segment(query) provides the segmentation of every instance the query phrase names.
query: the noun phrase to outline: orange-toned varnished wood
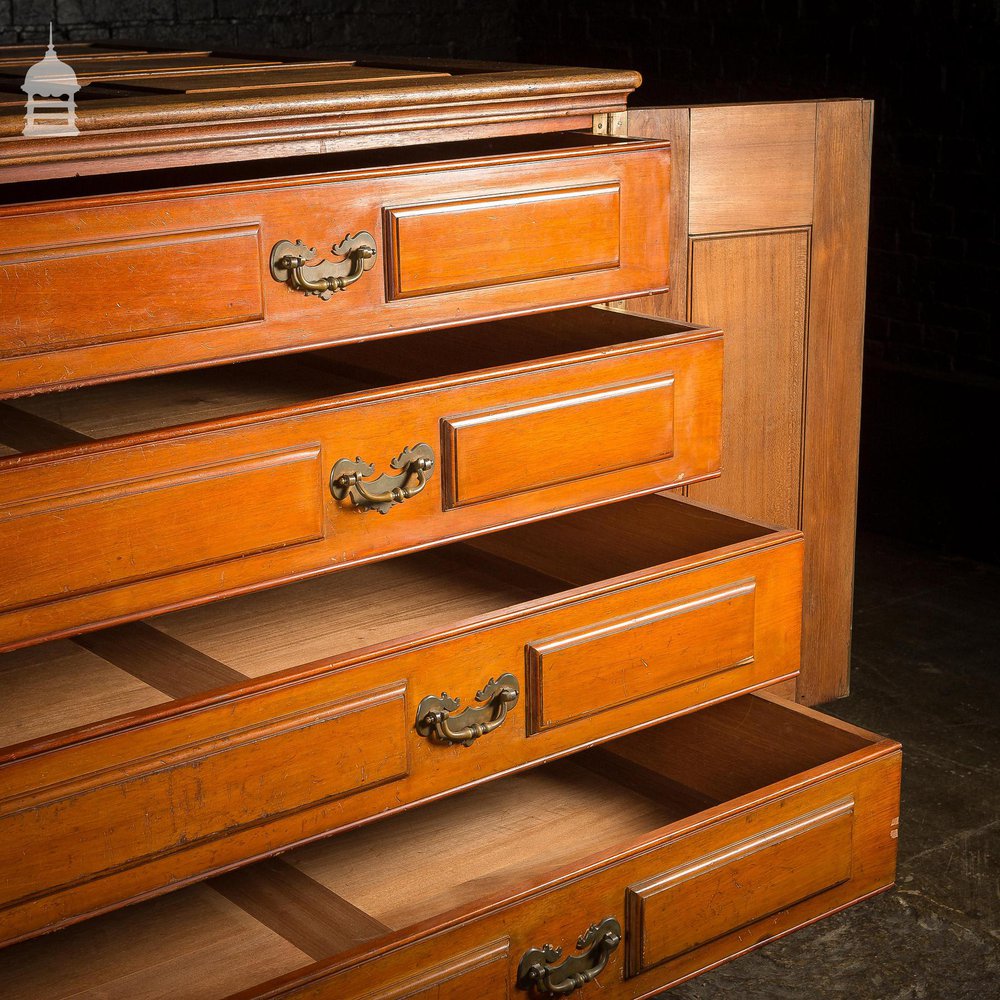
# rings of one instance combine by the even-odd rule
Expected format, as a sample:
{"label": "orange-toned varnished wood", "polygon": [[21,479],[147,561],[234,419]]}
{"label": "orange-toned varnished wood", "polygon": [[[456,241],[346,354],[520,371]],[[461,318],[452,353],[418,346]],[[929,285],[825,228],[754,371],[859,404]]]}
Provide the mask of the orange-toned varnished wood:
{"label": "orange-toned varnished wood", "polygon": [[528,280],[617,268],[622,261],[622,186],[615,182],[608,184],[568,185],[555,189],[390,208],[386,210],[389,299],[397,299]]}
{"label": "orange-toned varnished wood", "polygon": [[[504,1000],[521,994],[514,985],[518,961],[527,949],[553,943],[570,953],[587,925],[613,915],[623,926],[624,940],[598,978],[600,995],[616,1000],[646,997],[889,886],[894,877],[900,758],[897,744],[773,699],[749,696],[620,739],[568,761],[549,764],[369,827],[297,850],[261,866],[130,909],[127,924],[117,914],[0,952],[0,972],[11,996],[63,998],[86,988],[112,999],[131,997],[129,976],[148,956],[157,964],[143,998],[174,997],[198,983],[204,997],[340,999],[469,997]],[[204,923],[214,904],[214,928],[236,928],[240,913],[254,916],[232,945],[245,940],[250,927],[261,946],[255,961],[234,967],[229,989],[217,973],[202,975],[203,962],[218,970],[218,955],[180,932],[186,924]],[[657,904],[673,903],[665,924],[649,921]],[[781,862],[779,879],[757,877],[770,861]],[[667,942],[656,935],[674,923],[678,935]],[[311,963],[308,958],[325,947],[330,954]],[[682,920],[684,914],[705,914],[703,921]],[[378,858],[378,880],[366,869]]]}
{"label": "orange-toned varnished wood", "polygon": [[[430,161],[350,169],[312,163],[313,174],[267,180],[231,182],[0,207],[0,396],[353,340],[637,294],[667,287],[667,229],[663,219],[669,185],[669,151],[662,144],[571,135],[563,140],[528,139],[502,144],[452,144],[429,151]],[[279,241],[302,241],[321,258],[337,260],[331,246],[363,230],[373,236],[378,257],[372,270],[328,301],[296,291],[270,274],[270,252]]]}
{"label": "orange-toned varnished wood", "polygon": [[[669,139],[673,147],[671,206],[673,287],[669,293],[622,304],[629,311],[719,323],[727,333],[723,472],[718,481],[693,488],[691,495],[745,516],[803,528],[809,540],[804,597],[803,666],[795,694],[800,702],[819,703],[847,693],[852,600],[860,386],[872,115],[871,101],[848,100],[766,105],[644,109],[628,113],[628,135]],[[681,259],[688,263],[686,281],[678,282]]]}
{"label": "orange-toned varnished wood", "polygon": [[[152,413],[168,427],[60,450],[0,459],[0,545],[9,552],[0,588],[0,649],[90,628],[217,596],[288,580],[530,519],[713,475],[718,467],[722,345],[720,333],[588,310],[576,321],[581,326],[608,324],[605,349],[533,360],[518,345],[525,337],[544,345],[548,319],[528,319],[477,335],[501,342],[507,330],[508,362],[503,367],[451,376],[380,388],[385,376],[358,374],[359,392],[276,410],[173,428],[204,391],[220,393],[233,412],[258,405],[268,386],[268,366],[222,370],[182,379],[185,390],[172,395],[168,379],[166,405]],[[433,449],[439,466],[423,490],[382,516],[336,500],[328,487],[337,460],[359,456],[383,473],[404,448],[424,442]],[[127,384],[79,393],[96,397],[104,426],[115,433],[148,419],[156,390]],[[60,394],[7,405],[85,433],[92,423],[74,424],[74,415],[95,410]],[[471,414],[508,416],[501,436],[460,430]],[[522,409],[543,413],[539,429],[515,416]],[[574,320],[568,313],[553,322],[558,352],[559,331]],[[614,344],[623,327],[632,331],[633,341]],[[638,398],[653,414],[634,419]],[[303,375],[307,386],[322,378],[321,371]],[[391,357],[393,343],[383,342],[377,353]],[[434,355],[426,355],[423,369],[434,373]],[[284,402],[284,384],[277,378],[274,390]],[[244,380],[250,403],[239,401]]]}
{"label": "orange-toned varnished wood", "polygon": [[[710,513],[682,501],[656,495],[503,532],[503,556],[473,549],[436,550],[85,636],[0,656],[0,689],[5,700],[38,719],[32,728],[3,726],[0,737],[31,740],[0,752],[0,867],[16,869],[0,898],[0,940],[23,936],[377,816],[791,676],[797,668],[801,538]],[[542,729],[529,665],[543,639],[610,623],[619,628],[633,621],[638,631],[621,643],[621,668],[638,673],[640,654],[649,667],[627,698],[597,689],[586,672],[559,680],[566,720]],[[444,691],[468,706],[489,678],[512,673],[522,693],[503,725],[469,748],[431,743],[413,729],[420,701]],[[744,643],[725,654],[714,631],[716,619],[667,618],[648,628],[649,609],[680,609],[734,588],[754,592]],[[118,677],[135,701],[108,705],[103,719],[86,699]],[[569,538],[576,532],[601,536],[596,569],[581,554],[574,568]],[[163,705],[162,691],[179,700]]]}

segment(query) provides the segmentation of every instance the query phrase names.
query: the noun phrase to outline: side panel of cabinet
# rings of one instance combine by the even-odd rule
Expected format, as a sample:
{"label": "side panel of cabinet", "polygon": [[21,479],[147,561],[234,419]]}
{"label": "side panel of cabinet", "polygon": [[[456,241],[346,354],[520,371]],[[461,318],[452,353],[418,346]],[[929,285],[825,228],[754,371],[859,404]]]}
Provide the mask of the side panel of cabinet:
{"label": "side panel of cabinet", "polygon": [[806,540],[802,669],[796,689],[797,701],[813,704],[847,694],[851,622],[872,114],[871,101],[850,100],[771,105],[630,110],[626,123],[611,115],[610,132],[671,140],[671,291],[621,305],[630,311],[720,324],[726,333],[722,477],[690,488],[690,496],[741,515],[805,530]]}

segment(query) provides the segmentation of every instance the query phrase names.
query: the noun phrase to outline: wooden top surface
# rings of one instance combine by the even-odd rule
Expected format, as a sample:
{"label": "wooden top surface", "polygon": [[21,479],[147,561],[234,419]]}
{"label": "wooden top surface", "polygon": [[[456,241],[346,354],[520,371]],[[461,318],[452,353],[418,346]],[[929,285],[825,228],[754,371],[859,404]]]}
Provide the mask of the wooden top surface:
{"label": "wooden top surface", "polygon": [[56,44],[57,56],[74,70],[81,88],[76,96],[77,136],[24,137],[26,95],[21,89],[27,70],[44,56],[45,46],[0,46],[0,183],[119,170],[147,169],[278,156],[320,154],[336,150],[517,132],[578,128],[589,115],[620,110],[641,78],[635,72],[446,60],[337,58],[311,54],[284,57],[254,53],[162,50],[133,45]]}

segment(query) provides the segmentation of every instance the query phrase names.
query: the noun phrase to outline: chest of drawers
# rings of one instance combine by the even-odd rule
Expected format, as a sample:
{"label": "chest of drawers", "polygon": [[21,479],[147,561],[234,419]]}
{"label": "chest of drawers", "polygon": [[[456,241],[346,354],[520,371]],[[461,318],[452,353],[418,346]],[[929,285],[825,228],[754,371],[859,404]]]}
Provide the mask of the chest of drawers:
{"label": "chest of drawers", "polygon": [[[9,997],[211,997],[446,998],[567,995],[643,998],[892,885],[898,817],[899,746],[801,706],[845,691],[870,106],[856,101],[737,108],[624,110],[637,76],[621,72],[405,61],[282,63],[276,60],[93,48],[73,54],[91,82],[79,103],[80,136],[23,138],[17,102],[0,103],[0,976]],[[0,50],[2,73],[23,74],[24,51]]]}

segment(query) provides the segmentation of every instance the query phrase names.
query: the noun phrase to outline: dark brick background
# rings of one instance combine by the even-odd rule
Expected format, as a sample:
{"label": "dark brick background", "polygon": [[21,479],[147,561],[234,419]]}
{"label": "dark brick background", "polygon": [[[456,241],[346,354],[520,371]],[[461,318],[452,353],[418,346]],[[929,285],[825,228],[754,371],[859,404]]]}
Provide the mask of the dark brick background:
{"label": "dark brick background", "polygon": [[134,39],[189,46],[306,48],[501,59],[638,68],[646,80],[636,103],[694,103],[861,96],[876,100],[860,513],[863,526],[910,537],[949,551],[1000,557],[996,528],[997,491],[986,486],[1000,403],[1000,356],[993,298],[1000,270],[996,196],[998,148],[995,126],[1000,38],[1000,0],[902,0],[893,4],[807,0],[603,0],[353,0],[0,0],[0,41],[38,40],[52,18],[58,37],[77,40]]}
{"label": "dark brick background", "polygon": [[56,38],[83,41],[142,39],[152,44],[209,47],[306,49],[311,47],[369,53],[517,59],[517,4],[498,0],[480,0],[466,3],[461,0],[185,0],[0,0],[0,41],[32,41],[46,37],[50,19],[55,23]]}

